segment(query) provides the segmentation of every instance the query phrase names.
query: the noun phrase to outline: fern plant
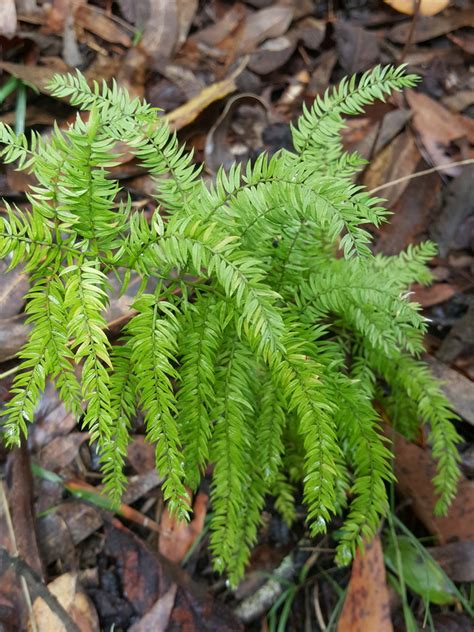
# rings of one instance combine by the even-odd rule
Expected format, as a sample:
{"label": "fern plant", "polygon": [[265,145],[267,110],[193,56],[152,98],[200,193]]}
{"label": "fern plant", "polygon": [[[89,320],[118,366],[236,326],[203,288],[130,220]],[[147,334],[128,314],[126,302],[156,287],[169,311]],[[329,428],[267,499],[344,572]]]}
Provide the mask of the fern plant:
{"label": "fern plant", "polygon": [[[0,256],[9,258],[11,268],[22,262],[32,278],[26,309],[33,332],[20,354],[21,364],[4,417],[4,438],[10,447],[26,436],[47,377],[53,378],[63,401],[82,421],[100,455],[106,492],[118,501],[126,484],[124,469],[131,423],[138,407],[143,411],[147,438],[156,448],[156,467],[164,477],[163,495],[172,511],[184,521],[190,512],[187,488],[196,489],[208,464],[213,464],[211,544],[215,569],[227,572],[232,584],[242,576],[257,530],[266,495],[271,494],[287,522],[294,520],[294,493],[301,482],[311,534],[323,533],[335,514],[345,515],[337,553],[339,563],[347,563],[363,538],[371,538],[387,508],[386,482],[393,479],[390,448],[382,433],[374,399],[384,400],[397,427],[410,437],[425,423],[438,469],[434,483],[439,496],[437,510],[443,513],[454,496],[458,477],[457,437],[449,405],[420,358],[426,323],[417,305],[406,298],[411,282],[429,283],[430,275],[425,263],[436,253],[433,244],[423,243],[395,257],[372,256],[366,224],[379,225],[388,216],[379,201],[351,182],[362,162],[358,155],[343,153],[339,135],[345,116],[361,112],[366,104],[417,82],[401,68],[376,68],[357,79],[346,80],[307,109],[293,129],[294,152],[282,150],[271,158],[263,154],[253,163],[219,172],[213,184],[206,185],[192,159],[154,109],[113,85],[88,85],[82,74],[57,76],[49,87],[53,94],[90,113],[47,137],[16,135],[6,124],[0,127],[3,160],[35,175],[37,183],[28,191],[29,213],[8,206],[0,222]],[[109,171],[118,162],[117,141],[124,142],[156,182],[156,210],[150,222],[136,210]],[[133,273],[144,279],[120,340],[109,339],[104,312],[109,300],[111,275],[118,277],[125,291]]]}

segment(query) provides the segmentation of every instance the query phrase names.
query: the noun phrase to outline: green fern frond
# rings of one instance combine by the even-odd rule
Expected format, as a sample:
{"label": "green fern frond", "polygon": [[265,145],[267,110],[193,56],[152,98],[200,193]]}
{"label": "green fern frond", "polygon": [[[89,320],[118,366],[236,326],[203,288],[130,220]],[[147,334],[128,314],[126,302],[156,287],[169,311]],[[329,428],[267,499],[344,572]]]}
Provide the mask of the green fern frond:
{"label": "green fern frond", "polygon": [[[420,421],[426,424],[438,469],[435,485],[439,495],[438,510],[445,511],[455,492],[458,475],[457,437],[449,404],[419,357],[426,324],[417,305],[408,301],[411,284],[431,281],[426,263],[436,253],[432,244],[420,244],[395,257],[373,256],[367,224],[379,225],[388,217],[380,202],[349,180],[362,163],[360,157],[343,152],[339,136],[344,115],[360,113],[364,105],[415,82],[402,68],[387,67],[344,81],[305,111],[293,131],[295,152],[283,151],[219,173],[210,185],[156,110],[113,84],[89,84],[81,74],[57,76],[49,85],[52,93],[91,113],[75,119],[66,130],[55,126],[49,137],[17,135],[7,126],[0,125],[0,158],[33,175],[36,180],[27,193],[29,211],[8,207],[0,218],[0,254],[11,268],[21,263],[32,278],[25,308],[33,330],[22,352],[3,426],[6,442],[14,446],[26,433],[47,378],[52,377],[65,404],[83,421],[98,449],[106,491],[118,504],[126,485],[126,455],[136,409],[144,413],[146,438],[153,443],[165,501],[178,517],[186,520],[190,511],[187,485],[197,489],[210,464],[212,468],[211,546],[215,567],[236,584],[243,573],[257,533],[267,495],[275,496],[275,506],[289,524],[296,518],[295,500],[302,494],[310,533],[324,532],[335,514],[345,514],[337,558],[345,564],[364,539],[373,536],[387,507],[385,484],[392,479],[390,451],[382,438],[372,400],[380,392],[397,428],[412,436]],[[156,182],[156,209],[151,219],[135,209],[113,176],[119,140]],[[142,283],[135,293],[134,314],[118,342],[107,330],[106,313],[114,274],[124,292],[138,275]]]}

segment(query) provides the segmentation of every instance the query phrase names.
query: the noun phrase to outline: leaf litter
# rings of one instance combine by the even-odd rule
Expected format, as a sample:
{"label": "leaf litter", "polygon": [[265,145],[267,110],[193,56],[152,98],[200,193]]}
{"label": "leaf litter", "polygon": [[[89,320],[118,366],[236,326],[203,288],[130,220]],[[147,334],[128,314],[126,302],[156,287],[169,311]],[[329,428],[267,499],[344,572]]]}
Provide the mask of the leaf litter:
{"label": "leaf litter", "polygon": [[[460,419],[461,461],[465,475],[448,518],[433,517],[432,462],[421,436],[415,445],[394,435],[398,481],[393,509],[420,536],[430,535],[430,557],[456,582],[473,581],[474,467],[472,421],[472,382],[474,375],[473,303],[474,229],[471,166],[437,167],[474,158],[473,83],[470,64],[474,15],[468,2],[341,1],[333,2],[247,0],[240,2],[181,0],[36,2],[4,1],[0,10],[0,90],[14,76],[16,88],[0,100],[0,120],[17,124],[17,87],[27,92],[24,125],[46,134],[54,119],[66,125],[74,111],[49,97],[45,86],[53,74],[80,68],[88,78],[109,81],[114,78],[134,95],[151,99],[200,162],[206,157],[210,174],[237,156],[254,158],[260,152],[292,147],[288,126],[306,104],[348,72],[360,72],[378,63],[406,62],[423,77],[419,88],[349,121],[343,143],[369,161],[357,180],[371,189],[398,180],[383,192],[392,222],[376,231],[376,250],[388,255],[430,236],[440,245],[433,267],[436,282],[429,288],[414,287],[412,298],[421,304],[431,321],[426,350],[438,358],[434,366]],[[152,447],[143,441],[142,421],[138,416],[128,462],[131,483],[121,508],[109,508],[101,496],[96,455],[86,444],[76,420],[59,404],[53,386],[48,384],[28,446],[8,456],[1,451],[5,475],[0,515],[1,550],[18,557],[18,566],[0,569],[0,624],[37,622],[37,629],[107,629],[113,624],[116,630],[226,630],[255,629],[246,614],[249,606],[264,629],[319,630],[339,617],[338,630],[395,629],[403,606],[386,580],[395,553],[382,537],[358,553],[351,571],[333,568],[331,552],[337,538],[336,528],[327,541],[308,539],[301,519],[289,530],[270,503],[265,509],[257,547],[241,589],[233,593],[210,571],[205,516],[211,509],[206,488],[194,496],[195,515],[190,525],[177,525],[163,507]],[[7,262],[1,262],[0,313],[0,394],[7,400],[17,353],[27,338],[23,296],[29,281],[22,271],[6,272]],[[115,172],[137,208],[151,208],[151,186],[127,154]],[[419,625],[423,623],[423,592],[412,551],[399,532],[399,554]],[[469,630],[466,616],[434,596],[430,607],[438,630]],[[7,168],[0,177],[1,193],[27,210],[25,176]],[[128,298],[117,293],[108,311],[109,335],[116,337],[132,312]],[[438,566],[432,566],[430,576],[441,578]],[[432,173],[414,178],[422,169]]]}

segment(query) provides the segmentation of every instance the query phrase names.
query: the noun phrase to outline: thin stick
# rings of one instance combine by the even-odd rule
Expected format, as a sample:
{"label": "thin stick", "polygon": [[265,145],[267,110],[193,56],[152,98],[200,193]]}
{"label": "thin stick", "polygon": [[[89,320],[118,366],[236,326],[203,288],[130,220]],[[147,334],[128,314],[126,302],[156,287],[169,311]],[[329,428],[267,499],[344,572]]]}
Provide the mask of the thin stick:
{"label": "thin stick", "polygon": [[369,194],[372,194],[388,187],[423,176],[452,167],[459,166],[463,166],[471,164],[474,164],[474,158],[470,158],[465,160],[447,163],[442,165],[437,166],[412,174],[399,178],[376,187],[368,191]]}

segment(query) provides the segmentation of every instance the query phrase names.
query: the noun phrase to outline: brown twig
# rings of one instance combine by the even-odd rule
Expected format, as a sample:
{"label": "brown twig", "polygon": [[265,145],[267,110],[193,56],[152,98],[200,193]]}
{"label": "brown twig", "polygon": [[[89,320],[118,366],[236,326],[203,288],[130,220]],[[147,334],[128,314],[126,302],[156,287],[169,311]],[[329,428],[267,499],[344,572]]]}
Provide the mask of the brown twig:
{"label": "brown twig", "polygon": [[42,582],[38,574],[23,560],[17,556],[12,556],[3,546],[0,550],[0,573],[4,573],[10,566],[19,578],[25,580],[31,593],[40,598],[46,603],[51,610],[60,620],[67,632],[80,632],[79,628],[55,596],[48,589]]}
{"label": "brown twig", "polygon": [[411,44],[417,20],[419,15],[419,11],[421,3],[421,0],[413,0],[414,6],[414,11],[412,20],[409,32],[407,38],[400,56],[396,63],[402,64],[406,56],[409,48]]}

